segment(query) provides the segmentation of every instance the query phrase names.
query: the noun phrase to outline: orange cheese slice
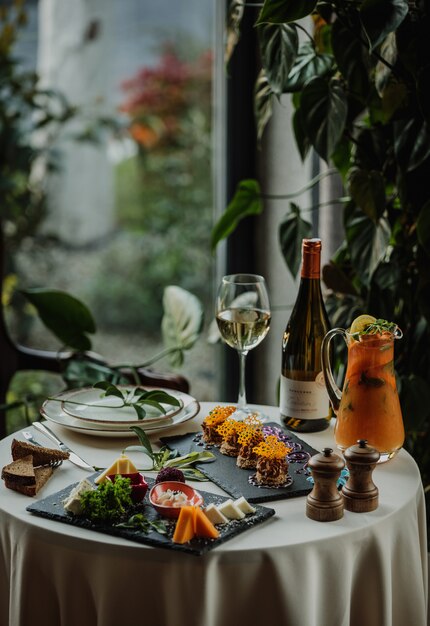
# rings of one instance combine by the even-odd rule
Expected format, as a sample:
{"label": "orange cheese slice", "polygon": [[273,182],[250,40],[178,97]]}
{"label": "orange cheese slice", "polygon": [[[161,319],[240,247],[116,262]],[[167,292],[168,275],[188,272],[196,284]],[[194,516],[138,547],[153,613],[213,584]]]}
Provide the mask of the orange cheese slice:
{"label": "orange cheese slice", "polygon": [[200,507],[186,505],[181,507],[173,537],[173,542],[182,544],[188,542],[195,536],[215,539],[219,536],[219,532],[205,514]]}
{"label": "orange cheese slice", "polygon": [[219,537],[219,532],[212,523],[200,507],[195,507],[194,520],[194,527],[195,535],[200,537],[215,538]]}
{"label": "orange cheese slice", "polygon": [[182,544],[187,542],[194,537],[194,526],[195,506],[186,505],[181,507],[177,522],[175,528],[173,538],[173,542]]}

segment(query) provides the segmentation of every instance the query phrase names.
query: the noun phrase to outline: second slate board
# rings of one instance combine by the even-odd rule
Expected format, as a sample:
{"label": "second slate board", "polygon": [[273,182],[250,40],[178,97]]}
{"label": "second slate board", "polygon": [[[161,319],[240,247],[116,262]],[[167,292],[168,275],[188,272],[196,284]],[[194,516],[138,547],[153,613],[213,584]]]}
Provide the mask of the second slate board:
{"label": "second slate board", "polygon": [[[312,489],[313,485],[307,480],[308,476],[304,468],[310,456],[315,455],[317,451],[293,434],[280,428],[275,422],[263,425],[278,429],[292,442],[305,453],[302,460],[293,462],[289,458],[289,474],[292,479],[292,484],[286,487],[275,488],[256,486],[249,482],[249,478],[255,473],[255,469],[241,469],[236,466],[236,457],[231,457],[221,454],[218,448],[214,446],[209,449],[216,457],[215,461],[208,463],[196,464],[197,468],[216,484],[233,497],[237,498],[242,495],[249,501],[253,503],[265,502],[307,495]],[[190,433],[185,435],[161,438],[161,441],[171,449],[177,449],[181,455],[194,451],[202,451],[201,441],[196,440],[196,433]]]}

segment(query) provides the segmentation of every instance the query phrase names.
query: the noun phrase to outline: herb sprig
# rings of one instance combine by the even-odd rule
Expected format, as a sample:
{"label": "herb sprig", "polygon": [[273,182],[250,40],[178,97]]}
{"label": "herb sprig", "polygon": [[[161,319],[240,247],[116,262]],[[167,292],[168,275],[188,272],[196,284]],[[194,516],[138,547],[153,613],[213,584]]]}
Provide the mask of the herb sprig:
{"label": "herb sprig", "polygon": [[[114,408],[119,409],[126,407],[131,407],[135,410],[138,420],[144,420],[147,413],[143,405],[146,405],[154,408],[165,416],[166,412],[163,404],[176,407],[180,407],[181,403],[179,399],[162,390],[146,390],[142,387],[133,387],[123,391],[111,382],[106,381],[100,381],[93,385],[93,388],[100,389],[104,392],[100,397],[114,396],[119,398],[123,402]],[[105,405],[100,405],[92,403],[81,402],[68,399],[67,403],[72,404],[103,408],[112,408]],[[64,402],[64,397],[50,397],[49,400]]]}
{"label": "herb sprig", "polygon": [[135,449],[137,448],[145,453],[152,460],[152,467],[142,469],[142,471],[158,471],[166,467],[173,467],[180,468],[184,474],[184,477],[191,480],[204,481],[208,480],[205,475],[193,466],[196,462],[209,462],[215,460],[215,455],[209,451],[193,452],[180,456],[177,450],[170,450],[167,446],[163,446],[159,451],[154,451],[147,435],[141,427],[132,425],[131,429],[135,432],[139,439],[141,446],[130,446],[125,450]]}
{"label": "herb sprig", "polygon": [[114,526],[122,528],[127,528],[139,530],[146,534],[152,530],[154,530],[160,534],[167,534],[167,528],[165,522],[158,520],[151,520],[142,513],[136,513],[129,518],[126,522],[122,522]]}
{"label": "herb sprig", "polygon": [[397,324],[393,322],[389,322],[383,319],[376,319],[375,322],[368,324],[364,329],[352,334],[352,337],[357,338],[364,335],[371,335],[382,334],[385,332],[389,332],[394,334],[398,328]]}

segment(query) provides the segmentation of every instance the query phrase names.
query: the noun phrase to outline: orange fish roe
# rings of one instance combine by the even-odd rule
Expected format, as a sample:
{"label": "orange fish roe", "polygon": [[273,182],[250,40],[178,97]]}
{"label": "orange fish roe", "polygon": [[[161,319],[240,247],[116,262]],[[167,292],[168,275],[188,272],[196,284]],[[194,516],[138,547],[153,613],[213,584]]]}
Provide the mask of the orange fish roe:
{"label": "orange fish roe", "polygon": [[232,435],[240,433],[245,427],[244,421],[237,421],[231,418],[227,418],[224,422],[217,427],[217,432],[225,439],[229,439]]}
{"label": "orange fish roe", "polygon": [[291,449],[283,442],[278,440],[278,438],[274,435],[270,435],[262,442],[257,446],[253,448],[253,452],[259,455],[258,456],[267,458],[272,459],[284,459],[285,457]]}
{"label": "orange fish roe", "polygon": [[236,406],[216,406],[208,415],[208,416],[203,419],[204,423],[211,427],[214,427],[220,424],[236,410]]}

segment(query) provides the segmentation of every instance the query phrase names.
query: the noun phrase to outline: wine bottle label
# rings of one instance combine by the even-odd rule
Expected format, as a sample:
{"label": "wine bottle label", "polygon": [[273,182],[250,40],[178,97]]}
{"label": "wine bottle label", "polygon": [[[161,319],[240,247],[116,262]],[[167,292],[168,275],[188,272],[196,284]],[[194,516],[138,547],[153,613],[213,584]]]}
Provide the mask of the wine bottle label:
{"label": "wine bottle label", "polygon": [[322,372],[320,372],[314,381],[302,381],[290,379],[282,375],[280,387],[280,410],[282,415],[307,420],[326,418],[329,413],[329,399],[324,382]]}

